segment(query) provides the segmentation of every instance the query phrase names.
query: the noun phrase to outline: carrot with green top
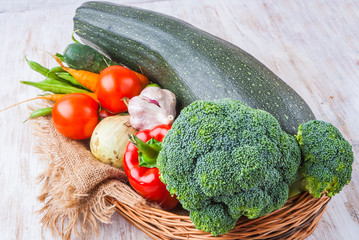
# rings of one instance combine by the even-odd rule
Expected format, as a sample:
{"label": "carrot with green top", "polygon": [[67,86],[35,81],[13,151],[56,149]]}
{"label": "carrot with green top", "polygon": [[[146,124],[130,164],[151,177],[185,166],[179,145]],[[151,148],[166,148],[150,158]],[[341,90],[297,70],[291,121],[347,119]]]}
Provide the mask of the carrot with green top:
{"label": "carrot with green top", "polygon": [[16,106],[21,104],[24,103],[35,100],[39,99],[50,100],[54,102],[58,101],[61,97],[65,96],[67,94],[47,94],[49,95],[44,95],[29,99],[22,101],[5,108],[1,110],[0,111],[1,112],[2,112]]}
{"label": "carrot with green top", "polygon": [[72,69],[73,68],[69,68],[63,65],[62,61],[57,57],[55,56],[53,56],[58,63],[59,63],[63,70],[64,70],[69,73],[81,84],[93,92],[97,91],[96,90],[96,87],[99,75],[100,74],[93,73],[89,71]]}
{"label": "carrot with green top", "polygon": [[[64,70],[69,73],[81,84],[90,90],[94,92],[96,91],[97,82],[98,80],[99,74],[88,71],[82,70],[78,70],[70,68],[64,66],[60,58],[53,56],[58,63],[59,63],[63,70]],[[144,89],[149,83],[150,82],[148,78],[144,75],[140,73],[130,70],[134,72],[139,79],[141,84],[142,89]]]}
{"label": "carrot with green top", "polygon": [[[1,110],[0,111],[1,112],[5,111],[6,110],[21,104],[24,103],[31,101],[40,99],[54,101],[52,102],[56,102],[60,99],[69,94],[46,94],[48,95],[43,95],[29,99],[22,101],[5,108]],[[95,93],[82,93],[91,97],[92,98],[96,101],[97,101],[97,97]]]}

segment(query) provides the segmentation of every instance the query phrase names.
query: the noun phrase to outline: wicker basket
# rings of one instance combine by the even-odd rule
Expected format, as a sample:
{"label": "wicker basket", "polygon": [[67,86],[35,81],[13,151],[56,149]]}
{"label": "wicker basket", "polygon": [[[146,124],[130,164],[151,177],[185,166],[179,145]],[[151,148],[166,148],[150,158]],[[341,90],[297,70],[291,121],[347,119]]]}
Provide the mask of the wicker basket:
{"label": "wicker basket", "polygon": [[210,234],[204,232],[196,229],[190,219],[187,212],[181,209],[176,209],[173,211],[166,211],[151,207],[131,207],[112,198],[106,199],[115,205],[118,213],[129,222],[144,232],[153,239],[204,239],[208,240],[213,239],[219,240],[248,239],[254,240],[259,239],[303,239],[310,235],[315,229],[320,219],[323,214],[330,199],[324,195],[318,199],[313,197],[307,193],[302,193],[288,200],[284,207],[275,211],[268,215],[257,219],[250,220],[245,217],[239,219],[234,229],[227,234],[215,237]]}

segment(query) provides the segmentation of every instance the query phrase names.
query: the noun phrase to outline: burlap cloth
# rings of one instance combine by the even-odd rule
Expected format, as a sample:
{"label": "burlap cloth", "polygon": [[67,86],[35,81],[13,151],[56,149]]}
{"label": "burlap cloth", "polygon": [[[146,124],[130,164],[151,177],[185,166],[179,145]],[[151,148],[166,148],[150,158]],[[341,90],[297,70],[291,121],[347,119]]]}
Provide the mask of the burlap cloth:
{"label": "burlap cloth", "polygon": [[69,139],[58,133],[54,127],[51,117],[43,117],[32,120],[33,131],[36,138],[36,152],[40,154],[42,159],[46,160],[48,163],[47,169],[39,176],[39,182],[43,184],[41,192],[38,198],[45,206],[38,212],[43,215],[42,221],[43,228],[49,227],[53,233],[57,232],[62,239],[70,239],[72,233],[79,235],[83,232],[97,233],[97,222],[110,223],[110,218],[115,211],[115,207],[104,199],[106,196],[110,196],[130,206],[140,205],[144,206],[148,206],[146,200],[136,193],[127,183],[127,177],[123,170],[118,169],[102,163],[95,159],[92,155],[88,147],[88,141],[78,141]]}

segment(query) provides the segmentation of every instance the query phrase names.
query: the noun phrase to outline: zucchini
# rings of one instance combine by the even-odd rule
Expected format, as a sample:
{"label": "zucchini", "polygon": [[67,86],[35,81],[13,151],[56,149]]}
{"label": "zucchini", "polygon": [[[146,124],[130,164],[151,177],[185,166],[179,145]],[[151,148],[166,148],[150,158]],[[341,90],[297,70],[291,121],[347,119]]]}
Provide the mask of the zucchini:
{"label": "zucchini", "polygon": [[102,2],[86,2],[77,9],[74,18],[74,29],[84,43],[99,50],[116,62],[120,62],[134,70],[141,71],[153,81],[176,94],[179,110],[196,100],[201,99],[205,100],[227,98],[231,98],[239,100],[251,107],[265,110],[274,115],[278,120],[283,130],[291,134],[295,134],[299,125],[315,118],[310,108],[300,96],[291,88],[264,65],[248,53],[234,45],[199,29],[185,22],[163,14],[137,8]]}
{"label": "zucchini", "polygon": [[65,63],[71,68],[79,70],[84,70],[96,73],[99,73],[109,65],[119,65],[112,61],[99,52],[87,45],[82,44],[78,43],[70,43],[66,48],[62,56]]}

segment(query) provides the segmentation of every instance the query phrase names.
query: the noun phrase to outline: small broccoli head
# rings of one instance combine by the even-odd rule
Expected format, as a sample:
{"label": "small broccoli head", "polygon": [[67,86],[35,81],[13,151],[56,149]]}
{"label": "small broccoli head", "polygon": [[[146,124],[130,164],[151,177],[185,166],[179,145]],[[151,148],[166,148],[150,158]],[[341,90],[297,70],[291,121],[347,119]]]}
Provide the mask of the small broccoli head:
{"label": "small broccoli head", "polygon": [[[295,138],[282,131],[276,119],[265,111],[253,109],[244,105],[239,101],[228,99],[213,101],[197,101],[183,109],[162,143],[162,149],[157,160],[157,166],[161,173],[161,178],[171,193],[176,194],[183,207],[190,211],[191,218],[197,228],[209,232],[215,235],[225,233],[232,228],[239,217],[243,215],[252,218],[257,218],[283,206],[288,198],[288,186],[295,179],[300,163],[300,151]],[[222,226],[218,226],[219,219],[223,219]]]}
{"label": "small broccoli head", "polygon": [[354,158],[351,145],[348,141],[344,139],[341,133],[332,124],[317,120],[313,120],[299,126],[298,130],[297,139],[302,153],[303,163],[301,168],[301,172],[305,180],[305,188],[315,197],[320,197],[322,193],[326,191],[327,196],[331,197],[340,192],[344,186],[351,181],[352,165]]}
{"label": "small broccoli head", "polygon": [[210,232],[215,236],[229,231],[235,227],[236,221],[231,215],[229,215],[227,209],[226,211],[226,206],[220,203],[212,202],[198,209],[191,210],[190,217],[191,221],[195,223],[197,228],[203,230],[201,231]]}

